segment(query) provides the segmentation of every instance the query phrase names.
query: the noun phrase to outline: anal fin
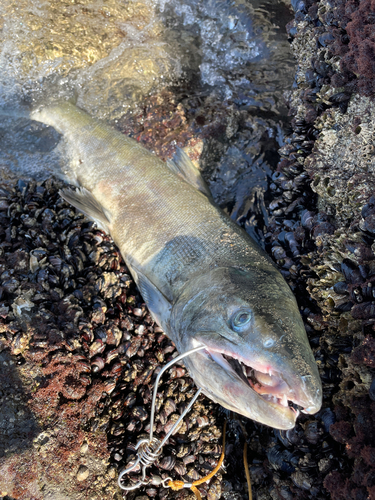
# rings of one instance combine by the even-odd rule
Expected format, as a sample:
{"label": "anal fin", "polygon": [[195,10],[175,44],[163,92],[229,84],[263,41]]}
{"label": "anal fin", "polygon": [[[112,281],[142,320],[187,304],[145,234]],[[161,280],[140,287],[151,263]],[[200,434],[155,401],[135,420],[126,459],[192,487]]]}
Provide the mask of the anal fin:
{"label": "anal fin", "polygon": [[60,190],[59,193],[62,198],[71,204],[95,222],[99,228],[108,233],[109,233],[109,227],[111,223],[110,214],[103,208],[90,191],[83,187],[81,187],[75,190],[68,188]]}

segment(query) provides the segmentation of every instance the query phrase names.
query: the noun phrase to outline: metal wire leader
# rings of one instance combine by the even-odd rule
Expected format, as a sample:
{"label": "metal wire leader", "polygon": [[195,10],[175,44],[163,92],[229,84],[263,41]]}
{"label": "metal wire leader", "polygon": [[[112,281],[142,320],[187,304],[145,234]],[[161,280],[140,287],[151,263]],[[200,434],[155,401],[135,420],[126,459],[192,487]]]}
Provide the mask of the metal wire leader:
{"label": "metal wire leader", "polygon": [[[157,392],[161,377],[167,369],[180,360],[187,356],[205,348],[203,344],[179,355],[164,366],[159,373],[156,379],[153,394],[151,410],[150,429],[150,434],[148,439],[143,439],[139,440],[135,448],[137,451],[137,459],[132,465],[120,472],[118,479],[118,484],[121,489],[128,491],[134,490],[149,483],[146,479],[146,471],[158,458],[161,455],[163,447],[180,423],[189,411],[202,391],[200,387],[186,408],[175,423],[171,429],[161,441],[153,436],[153,431],[154,423]],[[123,477],[128,474],[136,468],[141,463],[142,476],[140,480],[133,485],[126,485],[122,484]],[[167,478],[161,482],[163,486],[166,486],[166,481],[171,479]]]}

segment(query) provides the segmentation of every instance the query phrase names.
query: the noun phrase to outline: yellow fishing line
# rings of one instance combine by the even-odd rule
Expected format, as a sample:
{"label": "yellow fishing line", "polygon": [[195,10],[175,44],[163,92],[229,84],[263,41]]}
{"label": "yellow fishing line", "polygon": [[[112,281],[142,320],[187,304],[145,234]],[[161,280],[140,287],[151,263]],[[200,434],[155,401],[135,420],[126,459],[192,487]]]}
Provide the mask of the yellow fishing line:
{"label": "yellow fishing line", "polygon": [[248,494],[249,500],[252,500],[252,491],[250,475],[248,462],[247,457],[247,441],[245,441],[245,443],[243,453],[243,458],[245,471],[248,487]]}
{"label": "yellow fishing line", "polygon": [[[201,500],[201,496],[197,486],[204,483],[212,478],[218,471],[222,465],[224,459],[225,451],[225,444],[226,424],[226,420],[223,429],[223,437],[222,452],[217,465],[209,474],[202,478],[193,482],[190,488],[195,494],[198,500]],[[176,491],[184,488],[186,483],[178,480],[174,481],[170,480],[167,484],[172,489]]]}

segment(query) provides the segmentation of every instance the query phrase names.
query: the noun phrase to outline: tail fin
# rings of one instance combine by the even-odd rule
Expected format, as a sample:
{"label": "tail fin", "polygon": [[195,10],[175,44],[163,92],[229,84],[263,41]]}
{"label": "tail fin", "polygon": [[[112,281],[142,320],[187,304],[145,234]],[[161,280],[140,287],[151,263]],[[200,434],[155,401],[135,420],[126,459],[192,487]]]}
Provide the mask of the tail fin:
{"label": "tail fin", "polygon": [[53,176],[66,179],[64,168],[66,153],[66,147],[59,134],[55,129],[44,124],[33,121],[33,112],[26,106],[0,108],[0,166],[4,172],[19,178],[41,181]]}

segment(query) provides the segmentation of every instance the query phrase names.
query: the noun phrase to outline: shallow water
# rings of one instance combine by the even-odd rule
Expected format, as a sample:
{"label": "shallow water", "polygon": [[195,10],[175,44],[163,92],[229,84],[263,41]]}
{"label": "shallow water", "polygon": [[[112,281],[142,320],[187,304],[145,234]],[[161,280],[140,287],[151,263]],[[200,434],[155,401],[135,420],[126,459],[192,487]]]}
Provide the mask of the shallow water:
{"label": "shallow water", "polygon": [[145,0],[141,1],[93,0],[68,1],[18,0],[2,0],[0,7],[0,15],[2,20],[0,60],[1,73],[0,90],[0,103],[17,103],[21,99],[35,103],[44,102],[48,99],[75,96],[79,105],[98,117],[111,118],[120,116],[124,109],[144,96],[183,78],[195,78],[197,86],[208,84],[222,94],[224,98],[249,99],[249,92],[256,103],[257,94],[288,88],[293,74],[288,70],[291,60],[283,25],[287,9],[281,2],[274,4],[255,2],[220,0]]}

